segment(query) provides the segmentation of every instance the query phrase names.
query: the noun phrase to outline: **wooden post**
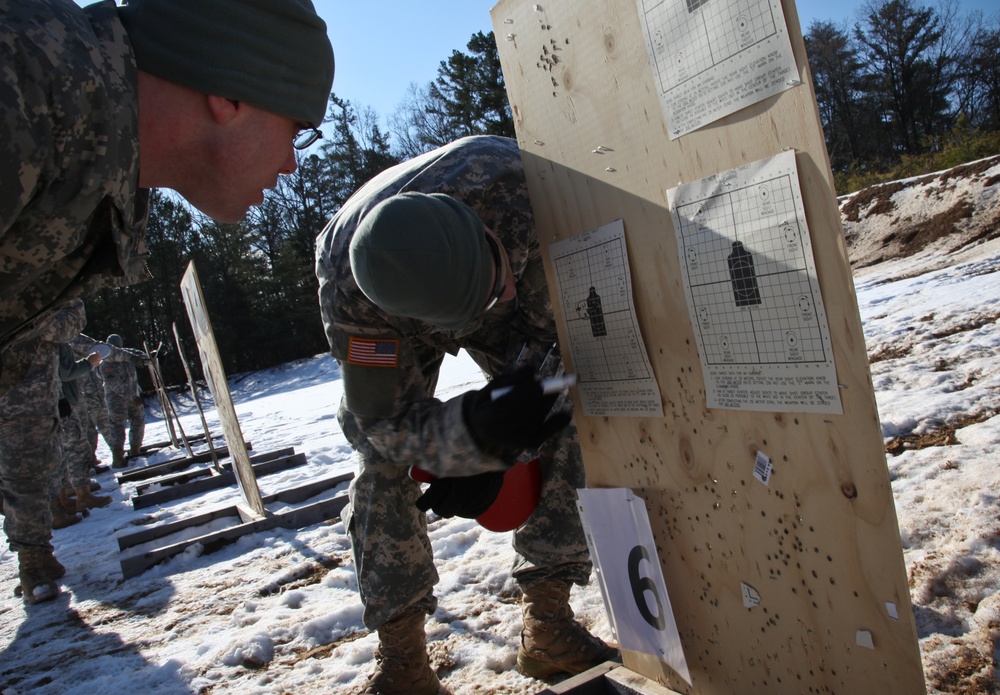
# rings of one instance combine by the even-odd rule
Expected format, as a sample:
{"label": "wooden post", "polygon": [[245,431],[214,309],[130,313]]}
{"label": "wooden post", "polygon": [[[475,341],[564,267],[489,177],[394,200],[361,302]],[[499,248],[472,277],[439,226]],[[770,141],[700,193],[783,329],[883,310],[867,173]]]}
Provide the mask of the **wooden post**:
{"label": "wooden post", "polygon": [[[177,329],[176,322],[172,326],[179,357],[186,375],[193,400],[197,408],[205,437],[213,463],[213,467],[217,472],[221,472],[221,468],[219,460],[215,450],[211,432],[207,423],[204,412],[193,376],[183,348],[182,342]],[[193,453],[189,447],[189,455]]]}
{"label": "wooden post", "polygon": [[233,461],[233,468],[242,497],[248,508],[262,517],[268,514],[263,503],[229,389],[211,324],[204,301],[195,266],[192,260],[182,279],[181,286],[182,294],[199,350],[203,371],[209,384],[216,406],[230,455]]}

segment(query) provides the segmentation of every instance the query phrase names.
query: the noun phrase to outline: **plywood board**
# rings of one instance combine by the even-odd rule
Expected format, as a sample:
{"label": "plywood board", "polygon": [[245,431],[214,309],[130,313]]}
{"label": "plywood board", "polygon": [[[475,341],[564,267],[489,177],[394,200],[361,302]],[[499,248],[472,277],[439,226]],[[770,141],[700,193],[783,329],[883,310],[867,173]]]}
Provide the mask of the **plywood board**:
{"label": "plywood board", "polygon": [[265,510],[237,417],[219,352],[194,263],[191,261],[181,281],[181,291],[197,344],[204,374],[215,402],[227,446],[234,463],[233,468],[242,497],[248,506],[257,513],[263,515]]}
{"label": "plywood board", "polygon": [[[646,501],[660,559],[693,682],[690,686],[652,656],[627,651],[624,666],[683,693],[925,693],[915,626],[859,313],[797,15],[791,2],[782,7],[802,83],[672,141],[663,115],[635,0],[502,0],[491,12],[542,247],[623,219],[636,311],[663,402],[664,417],[585,417],[577,401],[577,415],[590,487],[629,487]],[[682,284],[681,261],[666,195],[668,189],[776,155],[793,149],[827,319],[843,414],[708,409],[701,363]],[[767,485],[753,476],[761,453],[774,467]],[[565,341],[565,318],[556,306],[561,341]],[[551,260],[546,259],[550,285],[555,285]]]}

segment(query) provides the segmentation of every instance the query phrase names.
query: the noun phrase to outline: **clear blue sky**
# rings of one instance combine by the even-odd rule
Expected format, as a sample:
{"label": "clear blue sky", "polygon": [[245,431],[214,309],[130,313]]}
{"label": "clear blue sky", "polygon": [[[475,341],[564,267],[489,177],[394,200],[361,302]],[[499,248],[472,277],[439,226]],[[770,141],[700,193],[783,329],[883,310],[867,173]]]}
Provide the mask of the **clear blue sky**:
{"label": "clear blue sky", "polygon": [[[318,12],[327,23],[336,58],[335,92],[339,97],[373,109],[384,118],[393,113],[404,98],[411,82],[423,87],[435,78],[439,64],[455,50],[465,51],[468,40],[477,30],[487,33],[493,29],[490,12],[497,0],[437,0],[423,3],[418,0],[387,0],[368,2],[361,0],[313,0]],[[845,21],[852,21],[865,0],[798,0],[797,5],[804,32],[814,20],[829,20],[839,25]],[[959,0],[962,11],[978,10],[990,15],[1000,12],[997,0]],[[916,0],[920,5],[934,5],[933,0]],[[93,0],[74,0],[82,6]],[[574,0],[549,0],[553,2],[570,2]]]}
{"label": "clear blue sky", "polygon": [[[349,2],[345,0],[314,0],[317,10],[328,24],[337,62],[334,91],[339,97],[373,109],[384,117],[393,113],[406,94],[411,82],[422,86],[436,78],[438,65],[455,50],[465,51],[468,40],[477,30],[487,33],[493,29],[490,12],[497,0],[443,0],[427,3],[414,0],[384,0],[380,2]],[[845,21],[852,22],[865,0],[800,0],[797,4],[803,31],[815,20],[827,20],[839,25]],[[959,0],[962,11],[979,10],[986,14],[996,14],[1000,9],[997,0]],[[935,5],[934,0],[917,0],[918,4],[928,6]],[[549,0],[553,2],[570,2],[574,0]]]}

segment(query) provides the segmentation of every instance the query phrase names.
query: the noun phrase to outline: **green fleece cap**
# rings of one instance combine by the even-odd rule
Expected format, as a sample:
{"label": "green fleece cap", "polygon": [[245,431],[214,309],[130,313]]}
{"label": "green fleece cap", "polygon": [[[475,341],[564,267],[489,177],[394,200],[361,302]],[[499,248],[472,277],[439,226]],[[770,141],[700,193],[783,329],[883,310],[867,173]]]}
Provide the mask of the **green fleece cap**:
{"label": "green fleece cap", "polygon": [[358,286],[369,299],[389,314],[417,319],[445,329],[460,331],[481,313],[487,300],[495,267],[494,255],[487,242],[485,226],[470,207],[446,195],[408,192],[390,197],[376,205],[364,216],[355,232],[350,245],[351,268]]}
{"label": "green fleece cap", "polygon": [[131,42],[139,69],[161,78],[204,93],[248,103],[259,108],[317,126],[324,120],[334,74],[334,58],[325,23],[317,14],[311,0],[125,0],[117,10]]}

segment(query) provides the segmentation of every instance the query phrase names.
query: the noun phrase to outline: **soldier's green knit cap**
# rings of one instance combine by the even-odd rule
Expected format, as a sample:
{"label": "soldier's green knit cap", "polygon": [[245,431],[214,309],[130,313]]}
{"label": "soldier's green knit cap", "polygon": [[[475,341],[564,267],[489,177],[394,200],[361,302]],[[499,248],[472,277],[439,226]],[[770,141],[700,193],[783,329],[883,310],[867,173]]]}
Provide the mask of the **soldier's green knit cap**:
{"label": "soldier's green knit cap", "polygon": [[467,205],[443,194],[410,193],[396,195],[380,202],[365,215],[355,232],[350,245],[350,259],[353,275],[359,287],[369,299],[389,314],[414,318],[448,330],[461,330],[481,313],[487,300],[495,267],[493,252],[489,248],[483,223]]}
{"label": "soldier's green knit cap", "polygon": [[334,76],[334,57],[324,21],[317,15],[311,0],[125,0],[119,8],[119,15],[131,41],[139,69],[159,77],[204,93],[248,103],[259,108],[317,126],[324,118]]}

